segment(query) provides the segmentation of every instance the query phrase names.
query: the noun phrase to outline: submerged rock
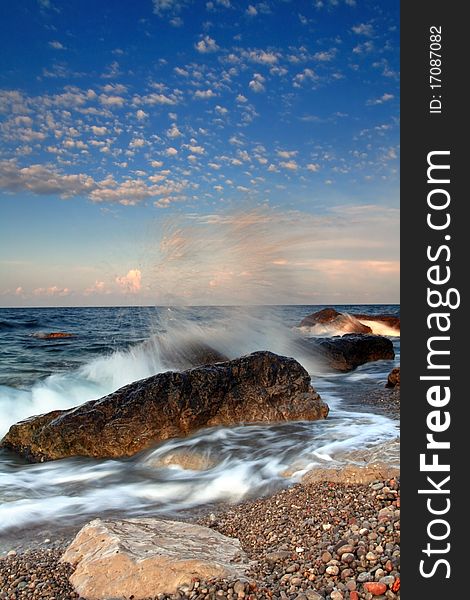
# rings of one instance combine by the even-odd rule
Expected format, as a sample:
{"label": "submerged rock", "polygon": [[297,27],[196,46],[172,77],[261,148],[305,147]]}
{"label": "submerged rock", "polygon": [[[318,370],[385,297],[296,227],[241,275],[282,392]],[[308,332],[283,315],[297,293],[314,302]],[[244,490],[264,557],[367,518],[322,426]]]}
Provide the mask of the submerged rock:
{"label": "submerged rock", "polygon": [[400,317],[393,315],[376,315],[356,314],[351,315],[362,322],[364,321],[372,323],[378,323],[382,324],[395,331],[399,333],[400,331]]}
{"label": "submerged rock", "polygon": [[298,420],[313,420],[326,418],[329,408],[311,386],[309,373],[294,359],[280,356],[264,350],[234,360],[195,368],[181,372],[165,372],[130,384],[103,398],[87,402],[75,408],[33,417],[13,425],[0,445],[16,451],[31,461],[43,461],[75,456],[89,456],[98,458],[131,456],[166,439],[185,436],[204,427],[250,423],[270,423]]}
{"label": "submerged rock", "polygon": [[51,332],[47,333],[43,332],[39,332],[39,333],[32,334],[32,337],[45,340],[53,340],[58,339],[71,338],[75,337],[75,335],[71,333],[63,332]]}
{"label": "submerged rock", "polygon": [[105,521],[97,519],[83,526],[60,560],[71,564],[76,568],[69,580],[77,593],[88,600],[96,600],[106,598],[132,598],[136,600],[153,597],[159,594],[174,594],[182,586],[192,586],[195,579],[207,580],[213,578],[235,579],[244,576],[249,563],[238,539],[225,536],[209,528],[194,524],[148,518]]}
{"label": "submerged rock", "polygon": [[387,382],[386,386],[387,388],[391,388],[400,387],[400,367],[396,367],[389,373]]}
{"label": "submerged rock", "polygon": [[371,328],[363,324],[356,318],[350,315],[339,312],[332,308],[326,308],[312,314],[304,318],[300,323],[300,327],[313,327],[317,325],[326,325],[344,333],[370,333],[372,332]]}
{"label": "submerged rock", "polygon": [[197,471],[202,471],[207,470],[213,467],[217,464],[216,461],[204,453],[191,450],[186,450],[180,449],[160,456],[150,457],[146,460],[144,464],[151,467],[158,468],[172,466],[176,466],[185,469]]}
{"label": "submerged rock", "polygon": [[307,353],[314,357],[322,368],[345,372],[352,370],[365,363],[385,359],[393,359],[395,355],[392,341],[383,336],[368,334],[347,334],[328,338],[311,338],[299,341],[297,345],[302,352]]}

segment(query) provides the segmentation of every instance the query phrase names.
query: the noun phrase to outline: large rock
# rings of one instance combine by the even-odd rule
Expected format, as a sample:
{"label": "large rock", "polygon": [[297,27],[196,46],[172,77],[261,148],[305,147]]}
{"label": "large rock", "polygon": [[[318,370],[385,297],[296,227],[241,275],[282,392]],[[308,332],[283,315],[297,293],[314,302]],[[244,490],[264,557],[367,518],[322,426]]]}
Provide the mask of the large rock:
{"label": "large rock", "polygon": [[237,539],[227,537],[211,529],[193,524],[146,518],[110,521],[94,520],[82,528],[60,560],[72,564],[76,569],[69,579],[76,592],[89,600],[134,598],[136,600],[153,597],[159,594],[174,594],[180,586],[189,585],[196,579],[225,578],[230,579],[243,577],[249,562]]}
{"label": "large rock", "polygon": [[328,407],[310,385],[310,375],[295,359],[279,356],[270,352],[256,352],[234,360],[195,368],[181,372],[165,372],[128,385],[101,399],[90,401],[70,410],[56,411],[20,422],[12,426],[2,442],[2,446],[17,451],[31,461],[53,460],[71,456],[116,457],[130,456],[168,438],[183,437],[204,427],[259,422],[270,423],[295,420],[313,420],[325,418],[328,413]]}
{"label": "large rock", "polygon": [[298,341],[299,351],[314,357],[321,368],[344,372],[352,370],[365,363],[378,360],[391,359],[395,358],[393,343],[387,338],[379,335],[357,334],[348,334],[329,338],[312,338]]}
{"label": "large rock", "polygon": [[339,312],[332,308],[326,308],[312,314],[304,318],[300,323],[300,327],[314,327],[320,325],[325,325],[342,333],[370,333],[372,332],[371,328],[363,324],[356,318],[350,315]]}

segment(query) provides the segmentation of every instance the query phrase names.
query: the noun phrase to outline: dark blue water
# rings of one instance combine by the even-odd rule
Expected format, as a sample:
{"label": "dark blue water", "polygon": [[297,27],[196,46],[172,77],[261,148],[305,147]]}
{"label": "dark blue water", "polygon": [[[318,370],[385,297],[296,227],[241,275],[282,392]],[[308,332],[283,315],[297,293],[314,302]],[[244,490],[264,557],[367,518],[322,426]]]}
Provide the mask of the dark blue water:
{"label": "dark blue water", "polygon": [[[323,374],[310,359],[296,355],[295,339],[315,333],[297,328],[302,318],[324,306],[273,306],[249,309],[220,307],[172,308],[145,307],[0,309],[0,437],[17,420],[56,409],[65,409],[102,396],[130,382],[172,368],[172,361],[188,344],[205,343],[230,358],[260,349],[297,357],[311,373],[314,386],[330,406],[330,415],[325,421],[292,423],[269,426],[245,426],[207,429],[183,440],[168,441],[132,459],[118,460],[67,459],[38,465],[28,465],[11,453],[0,451],[0,534],[43,523],[53,518],[55,526],[77,523],[110,511],[128,515],[170,514],[219,500],[234,501],[286,484],[285,471],[290,471],[294,479],[310,468],[342,462],[349,451],[373,447],[398,436],[397,422],[381,414],[375,414],[348,405],[348,391],[355,382],[371,381],[383,386],[389,370],[399,362],[399,338],[393,337],[397,359],[367,364],[347,375]],[[158,460],[176,449],[203,452],[213,460],[214,466],[204,471],[193,471],[161,465]],[[335,307],[342,312],[399,315],[398,305],[350,305]],[[49,340],[43,334],[64,331],[74,337]]]}

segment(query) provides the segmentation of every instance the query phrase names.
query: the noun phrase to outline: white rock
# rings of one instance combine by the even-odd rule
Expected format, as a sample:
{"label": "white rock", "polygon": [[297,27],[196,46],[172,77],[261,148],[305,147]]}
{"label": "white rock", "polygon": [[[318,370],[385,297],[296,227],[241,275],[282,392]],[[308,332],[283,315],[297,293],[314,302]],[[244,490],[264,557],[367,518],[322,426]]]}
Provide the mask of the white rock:
{"label": "white rock", "polygon": [[133,596],[137,600],[163,593],[175,593],[178,587],[190,583],[193,578],[204,579],[215,578],[242,578],[249,563],[238,539],[226,537],[208,528],[193,524],[147,518],[139,519],[104,521],[97,519],[83,527],[62,556],[61,561],[70,563],[76,567],[69,580],[78,594],[90,600]]}

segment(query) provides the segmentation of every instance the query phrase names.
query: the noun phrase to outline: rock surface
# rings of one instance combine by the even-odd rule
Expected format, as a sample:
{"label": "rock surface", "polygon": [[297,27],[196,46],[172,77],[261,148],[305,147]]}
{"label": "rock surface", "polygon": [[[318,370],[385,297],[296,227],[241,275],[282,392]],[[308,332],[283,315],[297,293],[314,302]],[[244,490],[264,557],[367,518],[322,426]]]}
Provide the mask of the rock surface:
{"label": "rock surface", "polygon": [[238,539],[228,537],[208,528],[193,524],[146,518],[108,521],[94,520],[81,529],[60,560],[71,564],[76,569],[69,579],[76,592],[89,600],[116,598],[132,598],[136,600],[152,597],[161,593],[174,594],[180,586],[191,584],[194,579],[231,578],[243,577],[249,563]]}
{"label": "rock surface", "polygon": [[347,334],[328,338],[309,338],[298,342],[299,350],[314,356],[320,365],[327,369],[345,372],[352,370],[365,363],[378,360],[387,360],[395,358],[393,343],[387,337],[369,334]]}
{"label": "rock surface", "polygon": [[73,409],[62,411],[58,410],[22,421],[12,426],[0,445],[16,451],[32,461],[43,461],[73,456],[112,457],[131,456],[166,439],[185,436],[204,427],[264,422],[269,423],[296,420],[313,420],[325,418],[328,413],[328,407],[310,385],[310,375],[295,359],[279,356],[270,352],[257,352],[231,361],[199,367],[182,372],[165,372],[128,385],[103,398],[87,402]]}
{"label": "rock surface", "polygon": [[312,314],[304,318],[300,323],[300,327],[310,327],[318,325],[327,325],[344,333],[371,333],[373,329],[363,324],[356,318],[350,315],[339,312],[332,308],[326,308]]}
{"label": "rock surface", "polygon": [[388,376],[386,387],[391,388],[400,387],[400,367],[397,367],[393,369],[392,370]]}

